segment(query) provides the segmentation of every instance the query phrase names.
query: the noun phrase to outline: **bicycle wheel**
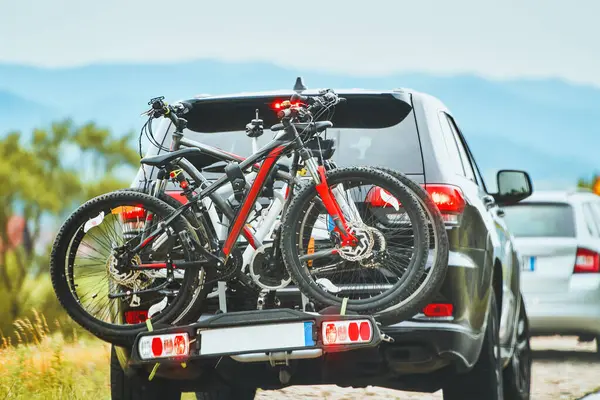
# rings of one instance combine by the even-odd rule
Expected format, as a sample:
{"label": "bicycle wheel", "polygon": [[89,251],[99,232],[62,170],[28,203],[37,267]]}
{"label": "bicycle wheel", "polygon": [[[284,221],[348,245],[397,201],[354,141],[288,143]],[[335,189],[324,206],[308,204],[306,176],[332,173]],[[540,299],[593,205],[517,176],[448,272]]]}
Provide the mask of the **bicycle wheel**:
{"label": "bicycle wheel", "polygon": [[[91,199],[76,210],[62,226],[54,242],[51,254],[50,270],[53,287],[58,299],[72,319],[100,339],[122,346],[131,345],[137,334],[146,330],[145,319],[149,316],[153,325],[158,326],[170,323],[188,306],[195,291],[203,278],[203,270],[196,268],[167,268],[167,260],[172,259],[174,263],[196,261],[185,243],[181,243],[177,233],[184,231],[193,236],[194,232],[183,217],[176,218],[170,225],[176,235],[162,243],[155,239],[138,254],[131,254],[125,258],[118,255],[117,249],[125,245],[134,248],[148,233],[175,210],[161,201],[147,194],[131,191],[117,191]],[[140,268],[142,264],[149,268]]]}
{"label": "bicycle wheel", "polygon": [[442,215],[430,196],[423,187],[399,171],[384,167],[376,166],[372,168],[378,169],[394,177],[407,187],[418,200],[425,213],[426,222],[429,227],[429,233],[430,241],[428,258],[424,273],[415,289],[411,292],[405,292],[398,304],[377,313],[378,320],[385,323],[389,319],[391,324],[396,320],[395,313],[398,308],[404,313],[409,311],[402,308],[405,302],[410,301],[415,314],[420,311],[439,290],[445,278],[448,266],[449,244],[447,233]]}
{"label": "bicycle wheel", "polygon": [[[197,285],[189,303],[171,323],[180,325],[197,322],[204,310],[205,303],[203,301],[210,292],[213,285],[201,284]],[[208,218],[208,216],[202,216],[194,217],[193,209],[189,209],[182,214],[188,223],[196,230],[196,235],[202,244],[204,239],[200,235],[204,233],[203,229],[205,229],[198,218]],[[157,198],[162,201],[174,209],[179,208],[182,204],[181,202],[162,191]],[[116,190],[119,191],[129,191],[150,194],[142,188],[128,188]],[[206,271],[202,268],[199,275],[201,282],[206,281],[207,276]]]}
{"label": "bicycle wheel", "polygon": [[[404,293],[413,291],[423,274],[429,247],[429,234],[423,210],[416,199],[406,187],[392,176],[377,169],[365,167],[348,168],[337,168],[327,172],[327,181],[343,211],[345,217],[354,233],[360,240],[358,246],[350,249],[343,246],[317,193],[314,183],[304,186],[294,197],[283,220],[284,231],[281,244],[284,261],[294,281],[305,295],[321,306],[340,306],[346,297],[347,310],[365,314],[372,314],[397,304]],[[394,312],[399,319],[407,316],[401,311],[408,309],[409,303]]]}

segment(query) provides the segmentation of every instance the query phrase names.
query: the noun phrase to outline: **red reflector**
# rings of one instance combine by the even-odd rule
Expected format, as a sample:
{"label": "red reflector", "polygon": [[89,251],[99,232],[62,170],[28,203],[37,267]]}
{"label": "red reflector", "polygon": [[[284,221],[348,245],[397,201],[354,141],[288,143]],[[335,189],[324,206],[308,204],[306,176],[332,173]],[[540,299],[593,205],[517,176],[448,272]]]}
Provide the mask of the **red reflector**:
{"label": "red reflector", "polygon": [[130,310],[132,311],[128,311],[124,312],[124,314],[125,320],[127,324],[137,324],[142,323],[146,321],[148,315],[148,311],[142,310]]}
{"label": "red reflector", "polygon": [[178,201],[183,204],[187,204],[188,200],[186,196],[180,191],[166,191],[165,193]]}
{"label": "red reflector", "polygon": [[426,306],[423,310],[423,314],[428,317],[448,317],[452,316],[453,310],[453,305],[446,303],[431,303]]}
{"label": "red reflector", "polygon": [[372,207],[390,207],[397,206],[401,207],[401,203],[395,198],[387,191],[379,187],[374,187],[369,190],[365,202],[369,203]]}
{"label": "red reflector", "polygon": [[354,342],[355,341],[357,341],[359,337],[359,328],[357,323],[356,322],[352,322],[349,324],[348,333],[349,339]]}
{"label": "red reflector", "polygon": [[369,323],[367,322],[362,322],[361,321],[359,330],[360,334],[360,338],[364,341],[370,341],[371,337],[371,327]]}
{"label": "red reflector", "polygon": [[595,252],[588,249],[582,248],[577,248],[576,259],[574,268],[573,273],[600,273],[600,263],[599,254]]}
{"label": "red reflector", "polygon": [[163,347],[163,341],[158,337],[154,337],[151,344],[152,352],[155,357],[158,356],[162,355]]}
{"label": "red reflector", "polygon": [[356,321],[329,321],[323,324],[322,329],[322,336],[323,344],[328,345],[355,344],[370,342],[373,335],[371,322],[367,320],[360,320]]}
{"label": "red reflector", "polygon": [[464,210],[466,204],[462,192],[458,187],[450,185],[434,184],[426,184],[425,188],[440,211],[441,213],[456,214],[461,214]]}

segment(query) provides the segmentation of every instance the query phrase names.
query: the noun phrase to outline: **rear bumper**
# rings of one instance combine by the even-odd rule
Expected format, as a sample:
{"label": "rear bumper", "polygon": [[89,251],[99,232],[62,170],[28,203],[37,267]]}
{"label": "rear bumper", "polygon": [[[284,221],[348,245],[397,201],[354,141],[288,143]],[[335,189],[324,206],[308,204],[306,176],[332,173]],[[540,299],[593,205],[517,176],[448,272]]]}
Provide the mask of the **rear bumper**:
{"label": "rear bumper", "polygon": [[[267,362],[243,362],[236,356],[223,356],[209,358],[193,357],[186,362],[187,366],[183,369],[179,361],[163,362],[155,375],[164,379],[177,380],[185,391],[209,390],[215,382],[246,384],[268,389],[276,389],[289,385],[306,385],[333,384],[344,387],[380,386],[393,389],[432,392],[439,390],[447,379],[451,379],[456,372],[470,368],[477,361],[483,336],[452,322],[424,322],[406,321],[401,323],[383,328],[384,332],[394,339],[394,343],[380,342],[342,352],[326,352],[314,358],[289,360],[288,367],[292,375],[288,385],[281,385],[278,375],[279,367],[286,364],[280,361],[275,369]],[[130,370],[141,370],[149,374],[155,362],[142,362],[134,349],[133,355],[123,348],[117,351],[123,355],[131,356],[127,364]]]}
{"label": "rear bumper", "polygon": [[596,303],[544,303],[536,302],[535,299],[525,302],[529,320],[531,333],[535,335],[564,334],[589,334],[600,335],[600,304]]}

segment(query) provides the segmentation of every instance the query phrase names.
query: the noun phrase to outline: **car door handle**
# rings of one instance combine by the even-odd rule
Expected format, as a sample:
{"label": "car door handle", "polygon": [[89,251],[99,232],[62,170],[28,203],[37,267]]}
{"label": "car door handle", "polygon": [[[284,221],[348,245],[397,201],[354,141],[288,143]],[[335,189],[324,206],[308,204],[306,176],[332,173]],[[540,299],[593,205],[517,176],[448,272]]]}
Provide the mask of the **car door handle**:
{"label": "car door handle", "polygon": [[496,212],[496,214],[500,217],[504,217],[505,215],[505,211],[503,209],[499,208],[498,208]]}
{"label": "car door handle", "polygon": [[495,200],[493,196],[489,195],[486,195],[482,197],[482,200],[487,209],[488,209],[492,208],[495,204]]}

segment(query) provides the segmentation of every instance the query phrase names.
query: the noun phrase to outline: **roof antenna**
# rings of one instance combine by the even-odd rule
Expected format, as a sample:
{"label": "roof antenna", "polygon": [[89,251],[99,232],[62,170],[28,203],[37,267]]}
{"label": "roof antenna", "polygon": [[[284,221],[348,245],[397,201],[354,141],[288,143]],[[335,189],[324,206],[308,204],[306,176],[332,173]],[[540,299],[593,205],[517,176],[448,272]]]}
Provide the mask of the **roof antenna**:
{"label": "roof antenna", "polygon": [[299,94],[306,90],[307,90],[307,88],[304,84],[302,80],[302,77],[297,77],[293,90],[297,93]]}

